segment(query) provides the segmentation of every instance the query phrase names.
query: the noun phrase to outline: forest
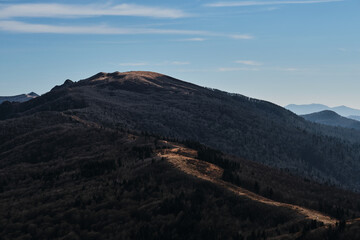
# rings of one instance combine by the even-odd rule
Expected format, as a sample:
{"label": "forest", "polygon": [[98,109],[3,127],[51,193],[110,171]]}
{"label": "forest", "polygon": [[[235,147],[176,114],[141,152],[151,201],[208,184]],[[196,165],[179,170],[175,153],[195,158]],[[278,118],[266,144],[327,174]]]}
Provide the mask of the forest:
{"label": "forest", "polygon": [[[201,87],[161,75],[150,78],[144,75],[101,74],[78,82],[69,82],[36,99],[21,104],[5,102],[0,105],[0,227],[1,239],[238,239],[269,239],[273,238],[308,239],[359,239],[360,196],[358,192],[360,161],[359,143],[360,132],[313,124],[271,103]],[[161,143],[165,140],[180,144],[197,151],[197,158],[214,164],[223,169],[222,180],[278,202],[293,204],[322,212],[337,219],[336,225],[329,227],[286,208],[271,206],[238,196],[223,188],[185,173],[171,165],[167,159],[159,157],[158,153],[168,147]],[[107,79],[98,81],[99,77]]]}

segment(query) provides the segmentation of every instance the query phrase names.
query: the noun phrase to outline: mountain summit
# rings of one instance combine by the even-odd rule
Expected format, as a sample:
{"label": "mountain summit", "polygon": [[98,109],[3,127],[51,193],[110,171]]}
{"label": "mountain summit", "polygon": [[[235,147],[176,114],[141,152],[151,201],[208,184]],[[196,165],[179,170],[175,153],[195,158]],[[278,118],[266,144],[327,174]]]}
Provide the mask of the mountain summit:
{"label": "mountain summit", "polygon": [[334,126],[349,128],[360,130],[360,122],[355,120],[343,117],[336,113],[336,112],[328,110],[325,110],[320,112],[304,115],[301,116],[307,120],[318,123],[327,125]]}
{"label": "mountain summit", "polygon": [[158,91],[165,90],[186,92],[199,90],[201,88],[196,85],[179,80],[166,75],[154,72],[144,71],[132,71],[128,72],[116,72],[110,73],[100,72],[86,79],[81,80],[75,83],[65,83],[61,86],[71,88],[83,86],[95,86],[98,88],[108,88],[113,90],[118,89],[129,90],[137,92],[144,92],[157,90]]}
{"label": "mountain summit", "polygon": [[360,131],[314,124],[274,104],[240,95],[202,87],[163,75],[149,72],[110,73],[99,73],[89,78],[75,82],[67,80],[44,95],[23,103],[7,102],[0,105],[0,223],[7,223],[0,230],[0,235],[8,239],[251,239],[280,238],[325,239],[336,234],[354,234],[359,228],[360,222],[356,220],[360,215],[358,203],[359,195],[348,190],[360,190],[360,155],[359,151]]}
{"label": "mountain summit", "polygon": [[39,95],[33,92],[27,94],[23,94],[12,96],[8,96],[0,97],[0,105],[3,102],[7,101],[12,102],[25,102],[35,98],[39,96]]}
{"label": "mountain summit", "polygon": [[[7,119],[22,116],[27,116],[41,112],[59,112],[89,122],[110,128],[127,129],[150,133],[174,139],[196,141],[216,149],[247,159],[278,168],[284,168],[298,175],[314,178],[320,181],[327,181],[351,189],[360,189],[360,182],[358,174],[360,170],[360,154],[353,143],[360,141],[360,132],[355,132],[350,129],[342,129],[326,126],[311,123],[283,108],[272,103],[218,90],[203,87],[154,72],[122,72],[107,73],[101,72],[89,78],[75,82],[69,81],[45,94],[31,101],[20,104],[0,105],[0,118]],[[338,157],[332,150],[341,148],[343,158]],[[343,165],[344,158],[352,164]],[[338,165],[342,165],[342,171],[336,171]]]}

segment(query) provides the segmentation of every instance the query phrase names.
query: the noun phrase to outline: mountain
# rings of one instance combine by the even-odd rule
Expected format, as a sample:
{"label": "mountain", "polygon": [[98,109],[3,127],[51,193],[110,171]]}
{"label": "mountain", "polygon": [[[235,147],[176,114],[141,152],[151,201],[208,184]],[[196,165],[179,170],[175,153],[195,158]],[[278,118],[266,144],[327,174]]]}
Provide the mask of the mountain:
{"label": "mountain", "polygon": [[292,104],[285,106],[285,108],[299,115],[309,114],[311,113],[318,112],[331,109],[327,106],[322,104],[307,104],[301,105]]}
{"label": "mountain", "polygon": [[335,112],[328,110],[327,110],[319,112],[305,115],[301,115],[303,118],[309,121],[313,122],[332,126],[336,126],[340,127],[349,128],[360,130],[360,123],[359,121],[347,118],[341,116]]}
{"label": "mountain", "polygon": [[329,107],[325,105],[319,104],[309,104],[299,105],[291,104],[286,106],[285,107],[285,108],[299,115],[312,114],[310,113],[320,112],[326,110],[328,110],[333,111],[342,116],[350,118],[350,116],[354,115],[355,116],[360,116],[360,110],[358,109],[350,108],[345,106]]}
{"label": "mountain", "polygon": [[360,209],[358,204],[359,194],[350,190],[359,189],[359,149],[360,135],[357,131],[311,123],[285,109],[268,102],[198,86],[157,73],[147,72],[99,73],[89,78],[75,82],[69,80],[34,100],[22,103],[3,102],[0,107],[0,234],[5,239],[333,239],[351,239],[359,230]]}
{"label": "mountain", "polygon": [[349,115],[351,116],[348,116],[348,118],[355,120],[360,121],[360,116],[353,115]]}
{"label": "mountain", "polygon": [[13,96],[1,97],[0,95],[0,105],[3,102],[7,101],[12,102],[25,102],[40,96],[33,92],[32,92],[28,94],[24,94]]}
{"label": "mountain", "polygon": [[[360,181],[358,173],[360,169],[360,154],[358,145],[360,141],[360,132],[349,129],[341,129],[309,123],[302,118],[281,107],[265,101],[254,99],[240,95],[202,87],[153,72],[116,72],[112,73],[99,73],[89,78],[76,82],[67,81],[64,85],[58,86],[48,93],[29,102],[0,105],[0,118],[7,119],[22,116],[28,116],[35,113],[49,111],[66,113],[84,120],[96,123],[109,128],[126,129],[131,129],[176,139],[197,141],[230,154],[278,168],[286,169],[295,174],[309,177],[318,181],[327,182],[350,189],[360,190]],[[337,170],[341,164],[342,170]]]}
{"label": "mountain", "polygon": [[358,109],[351,108],[344,106],[337,106],[339,107],[334,107],[330,109],[334,111],[337,113],[342,116],[346,116],[347,117],[352,115],[359,116],[360,116],[360,110]]}
{"label": "mountain", "polygon": [[[126,129],[111,128],[84,120],[68,112],[45,111],[0,122],[0,234],[5,239],[29,238],[34,239],[228,239],[298,238],[311,239],[314,234],[322,236],[353,234],[358,230],[356,217],[360,216],[358,205],[359,194],[316,183],[306,178],[299,178],[288,173],[250,161],[227,155],[192,141],[187,141],[180,143]],[[338,224],[341,219],[346,219],[346,226]]]}

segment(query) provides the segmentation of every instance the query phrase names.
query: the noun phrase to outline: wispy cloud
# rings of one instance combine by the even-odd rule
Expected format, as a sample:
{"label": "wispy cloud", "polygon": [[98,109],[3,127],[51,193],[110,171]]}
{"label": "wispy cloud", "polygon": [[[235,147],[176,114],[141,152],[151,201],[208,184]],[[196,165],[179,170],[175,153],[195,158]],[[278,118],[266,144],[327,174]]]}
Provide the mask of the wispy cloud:
{"label": "wispy cloud", "polygon": [[191,63],[189,62],[175,61],[169,63],[172,65],[187,65]]}
{"label": "wispy cloud", "polygon": [[237,39],[242,39],[247,40],[254,39],[254,36],[253,36],[249,34],[245,34],[241,35],[230,35],[230,38]]}
{"label": "wispy cloud", "polygon": [[[189,35],[208,36],[221,37],[234,38],[234,35],[204,31],[190,30],[167,29],[145,28],[127,28],[111,27],[105,24],[100,25],[82,26],[68,26],[41,24],[37,24],[29,23],[18,21],[9,21],[5,20],[0,22],[0,31],[5,31],[19,33],[40,33],[63,34],[93,34],[114,35],[127,35],[148,34]],[[242,38],[237,35],[236,39],[251,39],[254,37],[250,35],[242,35],[241,34]]]}
{"label": "wispy cloud", "polygon": [[30,17],[34,17],[39,18],[43,17],[52,18],[84,17],[113,16],[131,16],[144,17],[167,18],[181,18],[187,16],[187,14],[180,10],[167,8],[153,7],[131,4],[109,5],[100,5],[96,4],[86,5],[64,4],[33,4],[8,4],[0,5],[0,18]]}
{"label": "wispy cloud", "polygon": [[324,3],[337,2],[341,2],[345,0],[297,0],[299,1],[293,0],[295,1],[244,1],[222,2],[218,2],[207,4],[205,4],[205,6],[212,7],[238,7],[255,6],[274,5],[296,4],[311,4]]}
{"label": "wispy cloud", "polygon": [[249,60],[238,60],[233,62],[235,63],[243,65],[239,67],[221,67],[216,70],[219,72],[225,72],[244,71],[270,71],[289,72],[294,72],[301,71],[300,69],[292,67],[288,67],[270,66],[265,65],[262,63],[257,61]]}
{"label": "wispy cloud", "polygon": [[241,71],[257,71],[261,70],[257,68],[241,67],[221,67],[223,68],[219,68],[218,71],[223,72]]}
{"label": "wispy cloud", "polygon": [[250,60],[239,60],[234,62],[236,63],[252,66],[259,66],[263,65],[262,63]]}
{"label": "wispy cloud", "polygon": [[179,39],[175,41],[184,41],[187,42],[185,41],[194,42],[201,42],[207,40],[204,38],[188,38],[184,39]]}
{"label": "wispy cloud", "polygon": [[132,62],[134,63],[121,63],[117,65],[122,66],[144,66],[148,65],[148,63],[142,62],[136,62],[138,63]]}
{"label": "wispy cloud", "polygon": [[65,34],[115,34],[119,35],[124,34],[132,35],[137,34],[168,34],[191,35],[205,35],[210,33],[202,31],[185,30],[167,29],[138,28],[124,28],[110,27],[106,25],[80,26],[61,26],[42,24],[36,24],[28,23],[17,21],[0,21],[0,30],[5,31],[15,32],[22,33],[42,33]]}
{"label": "wispy cloud", "polygon": [[338,48],[339,51],[346,53],[356,53],[360,52],[360,49],[356,49],[350,48],[351,49],[347,48]]}
{"label": "wispy cloud", "polygon": [[186,65],[190,64],[190,62],[180,61],[166,61],[162,62],[155,63],[141,62],[130,62],[117,64],[120,66],[128,67],[145,66],[158,66],[175,65]]}
{"label": "wispy cloud", "polygon": [[300,69],[291,67],[277,67],[272,69],[270,69],[275,71],[290,72],[296,72],[301,71]]}
{"label": "wispy cloud", "polygon": [[297,68],[287,67],[254,67],[256,66],[250,67],[222,67],[217,69],[218,72],[225,72],[244,71],[270,71],[287,72],[297,72],[301,71],[301,70]]}

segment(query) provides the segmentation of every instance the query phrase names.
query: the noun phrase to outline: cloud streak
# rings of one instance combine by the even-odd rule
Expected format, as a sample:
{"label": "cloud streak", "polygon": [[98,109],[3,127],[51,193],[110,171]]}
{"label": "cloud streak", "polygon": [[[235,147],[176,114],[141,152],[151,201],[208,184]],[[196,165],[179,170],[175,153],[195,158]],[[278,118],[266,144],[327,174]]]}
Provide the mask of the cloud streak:
{"label": "cloud streak", "polygon": [[5,4],[0,6],[0,18],[11,18],[22,17],[51,18],[88,17],[111,16],[130,16],[143,17],[166,18],[180,18],[185,17],[188,15],[180,10],[167,8],[153,7],[131,4],[109,5],[97,5],[93,4],[89,5],[61,4]]}
{"label": "cloud streak", "polygon": [[144,66],[149,65],[148,63],[144,62],[133,62],[131,63],[121,63],[117,65],[122,66],[132,66],[130,67],[139,66]]}
{"label": "cloud streak", "polygon": [[249,68],[245,67],[237,68],[239,67],[232,68],[226,67],[222,67],[217,70],[220,72],[226,72],[241,71],[258,71],[261,69],[255,68]]}
{"label": "cloud streak", "polygon": [[242,34],[244,35],[230,35],[230,38],[237,39],[241,39],[248,40],[253,39],[255,38],[251,35],[247,34]]}
{"label": "cloud streak", "polygon": [[254,61],[248,60],[239,60],[234,62],[236,63],[252,66],[259,66],[263,65],[262,63]]}
{"label": "cloud streak", "polygon": [[121,63],[117,65],[127,67],[146,66],[159,66],[176,65],[174,66],[186,65],[190,64],[190,62],[178,61],[164,61],[166,62],[154,63],[141,62],[137,62]]}
{"label": "cloud streak", "polygon": [[243,40],[253,39],[253,36],[249,35],[235,35],[194,30],[163,29],[149,28],[127,28],[111,27],[104,24],[100,25],[84,26],[63,26],[43,24],[37,24],[29,23],[18,21],[0,21],[0,31],[4,31],[18,33],[35,33],[39,34],[43,33],[56,34],[79,34],[100,35],[98,34],[107,35],[135,35],[144,34],[177,35],[183,35],[204,36],[225,37],[235,39],[245,39]]}
{"label": "cloud streak", "polygon": [[59,18],[63,19],[70,18],[84,18],[110,16],[120,16],[164,18],[182,18],[189,15],[178,9],[153,7],[131,4],[120,4],[116,5],[110,4],[94,4],[80,5],[78,4],[34,3],[28,4],[0,4],[0,31],[19,33],[32,33],[39,34],[43,33],[56,34],[68,34],[115,35],[159,34],[178,35],[194,35],[182,41],[196,41],[200,42],[205,40],[205,37],[223,37],[233,39],[249,40],[255,38],[249,34],[234,34],[218,33],[206,31],[194,30],[171,29],[139,27],[113,27],[106,24],[90,25],[62,25],[42,23],[31,23],[27,21],[20,21],[15,18]]}
{"label": "cloud streak", "polygon": [[154,34],[167,34],[190,35],[207,35],[211,33],[201,31],[186,30],[166,29],[139,28],[124,28],[110,27],[106,25],[80,26],[61,26],[42,24],[36,24],[28,23],[17,21],[0,21],[0,30],[5,31],[21,33],[41,33],[64,34],[106,34],[119,35]]}
{"label": "cloud streak", "polygon": [[247,1],[237,2],[239,1],[233,2],[218,2],[207,4],[205,4],[205,6],[212,7],[238,7],[255,6],[274,5],[278,5],[297,4],[313,4],[324,3],[337,2],[341,2],[345,0],[307,0],[309,1],[303,0],[295,0],[293,1]]}
{"label": "cloud streak", "polygon": [[271,71],[288,72],[297,72],[301,71],[301,70],[297,68],[285,67],[267,67],[263,68],[261,67],[259,68],[254,66],[252,67],[222,67],[218,69],[216,69],[220,72],[226,72],[245,71]]}
{"label": "cloud streak", "polygon": [[204,38],[188,38],[184,39],[179,39],[175,41],[188,42],[201,42],[207,40]]}

